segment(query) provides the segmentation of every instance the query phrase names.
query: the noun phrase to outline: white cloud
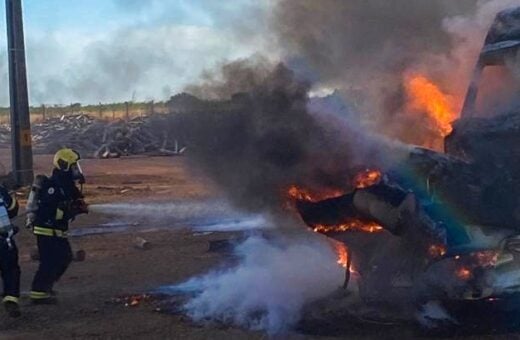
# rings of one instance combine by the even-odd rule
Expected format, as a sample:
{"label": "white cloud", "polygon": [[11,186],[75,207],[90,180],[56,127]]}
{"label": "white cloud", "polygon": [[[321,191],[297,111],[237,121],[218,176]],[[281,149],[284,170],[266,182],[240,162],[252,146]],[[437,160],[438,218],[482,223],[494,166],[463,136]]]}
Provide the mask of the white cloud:
{"label": "white cloud", "polygon": [[[155,7],[138,15],[135,24],[122,19],[109,24],[110,30],[101,33],[96,28],[80,27],[63,27],[53,30],[31,30],[26,32],[26,43],[30,99],[32,105],[47,104],[68,104],[73,102],[90,103],[121,101],[130,100],[135,92],[137,100],[162,100],[165,94],[180,91],[187,85],[196,81],[204,70],[213,68],[223,61],[247,57],[255,53],[269,51],[268,55],[274,53],[273,49],[265,47],[268,43],[260,29],[256,32],[244,30],[242,25],[235,27],[232,21],[224,25],[224,16],[247,15],[239,12],[244,8],[229,9],[227,13],[215,12],[213,7],[209,5],[207,16],[220,16],[214,20],[223,22],[211,25],[197,24],[184,24],[166,15],[172,5],[164,5],[161,12]],[[5,50],[0,52],[0,79],[7,83],[7,63]],[[8,105],[8,94],[6,89],[0,93],[0,105]]]}

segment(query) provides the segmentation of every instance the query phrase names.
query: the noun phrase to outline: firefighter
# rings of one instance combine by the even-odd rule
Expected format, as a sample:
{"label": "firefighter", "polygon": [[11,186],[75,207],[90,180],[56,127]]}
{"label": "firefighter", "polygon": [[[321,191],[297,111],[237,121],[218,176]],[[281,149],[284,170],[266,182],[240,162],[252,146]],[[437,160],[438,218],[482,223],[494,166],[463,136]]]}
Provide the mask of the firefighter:
{"label": "firefighter", "polygon": [[18,214],[18,203],[16,199],[10,196],[8,192],[4,187],[0,186],[0,270],[3,283],[3,303],[7,312],[10,317],[20,317],[19,305],[20,287],[20,268],[18,262],[18,250],[13,237],[18,232],[18,228],[12,224],[10,220]]}
{"label": "firefighter", "polygon": [[69,224],[77,215],[88,212],[88,208],[83,198],[82,190],[78,189],[77,182],[81,187],[86,182],[79,163],[80,157],[79,153],[71,149],[66,148],[60,150],[55,154],[53,162],[54,168],[51,177],[39,175],[35,178],[27,204],[27,220],[26,225],[36,235],[40,261],[39,267],[32,282],[32,289],[30,295],[31,301],[36,304],[48,304],[57,302],[54,295],[53,286],[66,271],[72,259],[72,251],[67,237]]}

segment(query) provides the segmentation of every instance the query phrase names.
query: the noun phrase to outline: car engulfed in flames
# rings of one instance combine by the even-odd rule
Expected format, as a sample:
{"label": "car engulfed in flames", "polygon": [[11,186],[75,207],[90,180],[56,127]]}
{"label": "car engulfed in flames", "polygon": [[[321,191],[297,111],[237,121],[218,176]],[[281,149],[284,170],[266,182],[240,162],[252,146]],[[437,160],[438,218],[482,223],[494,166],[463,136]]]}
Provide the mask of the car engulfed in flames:
{"label": "car engulfed in flames", "polygon": [[351,192],[344,194],[312,194],[308,191],[292,187],[289,196],[301,217],[311,230],[333,239],[339,262],[345,269],[347,282],[354,271],[361,298],[370,303],[407,303],[411,305],[432,300],[467,301],[479,300],[492,302],[510,295],[520,294],[520,233],[510,229],[463,223],[451,219],[448,212],[428,195],[423,197],[405,188],[388,176],[376,170],[364,170],[353,177]]}
{"label": "car engulfed in flames", "polygon": [[[435,142],[421,144],[429,149],[411,147],[407,158],[382,170],[368,168],[352,175],[349,193],[334,194],[334,190],[323,194],[309,195],[307,190],[293,190],[291,199],[303,221],[310,229],[345,245],[339,262],[346,266],[347,280],[354,266],[361,298],[367,302],[398,304],[409,303],[415,306],[425,305],[429,301],[442,301],[444,305],[482,306],[488,311],[514,310],[520,317],[520,212],[518,196],[520,189],[520,166],[517,149],[520,113],[516,112],[485,118],[477,117],[479,88],[484,69],[489,66],[503,67],[511,57],[520,54],[520,7],[499,12],[488,33],[465,99],[450,97],[428,78],[420,74],[408,74],[404,88],[408,98],[407,113],[412,114],[424,114],[431,129],[441,140],[442,148]],[[484,319],[479,315],[478,324],[494,317]],[[516,325],[517,317],[507,317]]]}

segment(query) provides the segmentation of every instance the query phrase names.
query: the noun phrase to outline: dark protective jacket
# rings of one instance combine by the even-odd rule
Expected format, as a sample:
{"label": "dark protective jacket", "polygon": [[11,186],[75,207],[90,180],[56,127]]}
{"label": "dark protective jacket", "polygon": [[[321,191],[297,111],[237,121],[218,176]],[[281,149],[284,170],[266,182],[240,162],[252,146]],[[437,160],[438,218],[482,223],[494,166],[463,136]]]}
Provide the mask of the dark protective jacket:
{"label": "dark protective jacket", "polygon": [[37,229],[51,229],[63,232],[67,231],[69,227],[69,222],[76,217],[77,213],[74,208],[75,202],[83,198],[83,196],[72,178],[70,172],[64,172],[55,169],[50,177],[42,176],[37,176],[33,190],[37,190],[35,211],[33,211],[34,215],[34,231],[37,235]]}
{"label": "dark protective jacket", "polygon": [[8,212],[8,214],[9,218],[13,218],[17,216],[19,208],[19,205],[17,200],[11,196],[7,190],[2,186],[0,186],[0,198],[2,199],[5,206]]}
{"label": "dark protective jacket", "polygon": [[[10,195],[8,191],[2,186],[0,186],[0,203],[3,203],[7,211],[9,219],[16,217],[18,213],[19,207],[18,201]],[[8,232],[7,232],[1,228],[0,229],[0,238],[2,238],[9,237]],[[13,231],[16,233],[17,229]],[[15,227],[11,226],[11,229]]]}

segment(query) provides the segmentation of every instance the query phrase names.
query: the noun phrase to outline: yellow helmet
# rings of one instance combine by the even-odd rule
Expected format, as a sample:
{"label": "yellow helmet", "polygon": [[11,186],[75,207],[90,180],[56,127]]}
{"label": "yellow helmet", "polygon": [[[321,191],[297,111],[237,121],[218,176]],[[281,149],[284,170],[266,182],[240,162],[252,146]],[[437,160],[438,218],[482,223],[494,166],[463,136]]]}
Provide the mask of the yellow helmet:
{"label": "yellow helmet", "polygon": [[69,171],[72,165],[76,164],[81,158],[79,153],[69,148],[65,148],[60,150],[55,154],[54,158],[53,163],[56,169],[64,171]]}

